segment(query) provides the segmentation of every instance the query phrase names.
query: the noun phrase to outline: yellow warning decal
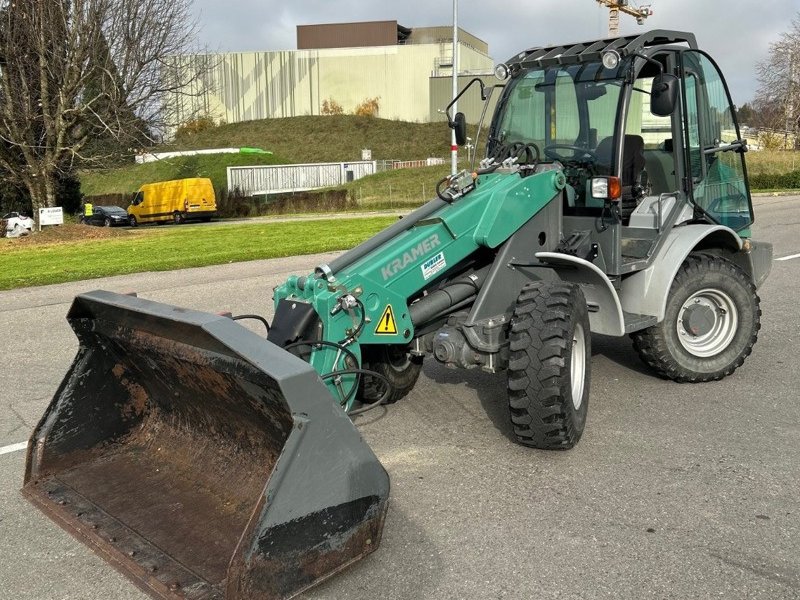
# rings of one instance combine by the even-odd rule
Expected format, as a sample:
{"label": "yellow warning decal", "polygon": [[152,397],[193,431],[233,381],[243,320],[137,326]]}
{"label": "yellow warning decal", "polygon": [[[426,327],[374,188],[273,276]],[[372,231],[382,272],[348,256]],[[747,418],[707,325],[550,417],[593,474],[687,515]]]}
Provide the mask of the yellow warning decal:
{"label": "yellow warning decal", "polygon": [[387,305],[379,321],[375,330],[375,335],[396,335],[398,332],[393,310],[391,305]]}

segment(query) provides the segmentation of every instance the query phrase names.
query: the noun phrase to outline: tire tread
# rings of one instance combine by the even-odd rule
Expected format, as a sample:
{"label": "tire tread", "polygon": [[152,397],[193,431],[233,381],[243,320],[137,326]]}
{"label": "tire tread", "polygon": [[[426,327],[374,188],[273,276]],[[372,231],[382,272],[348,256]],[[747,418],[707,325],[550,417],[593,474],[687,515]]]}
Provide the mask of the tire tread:
{"label": "tire tread", "polygon": [[[579,287],[566,283],[534,282],[526,285],[519,295],[510,327],[510,354],[507,385],[509,411],[514,432],[518,442],[525,445],[543,449],[569,449],[579,441],[585,422],[576,424],[570,411],[564,409],[571,407],[572,399],[563,397],[561,382],[570,378],[568,357],[571,349],[571,313],[577,304],[586,302]],[[589,386],[589,371],[587,366],[585,385]],[[581,409],[586,409],[587,397]],[[585,326],[588,335],[588,320]],[[587,347],[587,357],[591,350]]]}
{"label": "tire tread", "polygon": [[676,275],[669,294],[687,282],[700,279],[707,273],[717,273],[726,274],[743,283],[756,307],[751,329],[746,345],[732,362],[718,370],[704,373],[690,370],[679,363],[668,349],[666,328],[672,325],[664,322],[632,334],[633,346],[643,362],[661,377],[682,383],[697,383],[721,380],[730,375],[743,364],[746,358],[750,355],[757,340],[761,316],[760,301],[754,285],[746,273],[736,265],[723,257],[710,254],[696,253],[690,255],[683,264]]}

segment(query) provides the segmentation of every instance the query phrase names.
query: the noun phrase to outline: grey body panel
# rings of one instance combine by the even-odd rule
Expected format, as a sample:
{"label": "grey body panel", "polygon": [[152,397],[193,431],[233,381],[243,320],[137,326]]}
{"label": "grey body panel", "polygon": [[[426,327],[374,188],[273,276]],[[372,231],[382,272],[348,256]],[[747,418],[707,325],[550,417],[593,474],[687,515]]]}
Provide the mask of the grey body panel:
{"label": "grey body panel", "polygon": [[750,240],[751,252],[744,254],[746,263],[744,267],[750,274],[756,287],[759,288],[766,279],[770,272],[773,262],[773,247],[771,243],[761,242]]}
{"label": "grey body panel", "polygon": [[[510,317],[522,287],[527,283],[542,279],[554,279],[552,274],[541,268],[541,264],[535,257],[536,252],[544,250],[549,251],[555,248],[561,236],[562,211],[561,206],[562,195],[560,191],[550,202],[507,240],[497,253],[489,274],[476,299],[465,324],[468,327],[486,319],[502,316]],[[539,234],[545,232],[545,244],[539,245]]]}
{"label": "grey body panel", "polygon": [[655,196],[649,196],[644,198],[630,216],[629,227],[637,228],[661,230],[668,222],[678,202],[680,202],[680,211],[675,220],[676,225],[692,219],[694,214],[694,209],[685,199],[680,196],[680,192],[671,192]]}
{"label": "grey body panel", "polygon": [[694,250],[721,248],[738,253],[742,246],[742,240],[734,231],[721,225],[692,224],[675,227],[670,230],[658,253],[648,267],[623,279],[619,296],[624,311],[632,313],[655,316],[659,322],[664,318],[669,291],[674,278],[687,256]]}

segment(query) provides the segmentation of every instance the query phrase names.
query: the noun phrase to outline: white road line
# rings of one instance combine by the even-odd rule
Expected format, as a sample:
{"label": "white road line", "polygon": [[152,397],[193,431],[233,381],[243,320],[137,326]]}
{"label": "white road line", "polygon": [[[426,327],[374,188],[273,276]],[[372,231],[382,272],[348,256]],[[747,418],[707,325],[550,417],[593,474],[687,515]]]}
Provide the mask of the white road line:
{"label": "white road line", "polygon": [[6,446],[0,447],[0,455],[19,451],[27,448],[28,442],[22,442]]}
{"label": "white road line", "polygon": [[797,258],[800,258],[800,253],[796,254],[795,254],[778,258],[774,259],[777,261],[784,261]]}

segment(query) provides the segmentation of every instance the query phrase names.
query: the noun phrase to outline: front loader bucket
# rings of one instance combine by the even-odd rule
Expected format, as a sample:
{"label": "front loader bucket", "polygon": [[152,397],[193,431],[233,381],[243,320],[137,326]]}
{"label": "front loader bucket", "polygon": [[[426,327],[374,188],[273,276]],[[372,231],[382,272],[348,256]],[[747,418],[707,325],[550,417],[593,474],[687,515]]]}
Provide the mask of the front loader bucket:
{"label": "front loader bucket", "polygon": [[156,598],[223,599],[290,598],[378,548],[390,485],[386,472],[310,365],[225,317],[190,311],[130,296],[99,291],[77,296],[67,317],[80,342],[79,353],[29,442],[23,493],[45,513]]}

